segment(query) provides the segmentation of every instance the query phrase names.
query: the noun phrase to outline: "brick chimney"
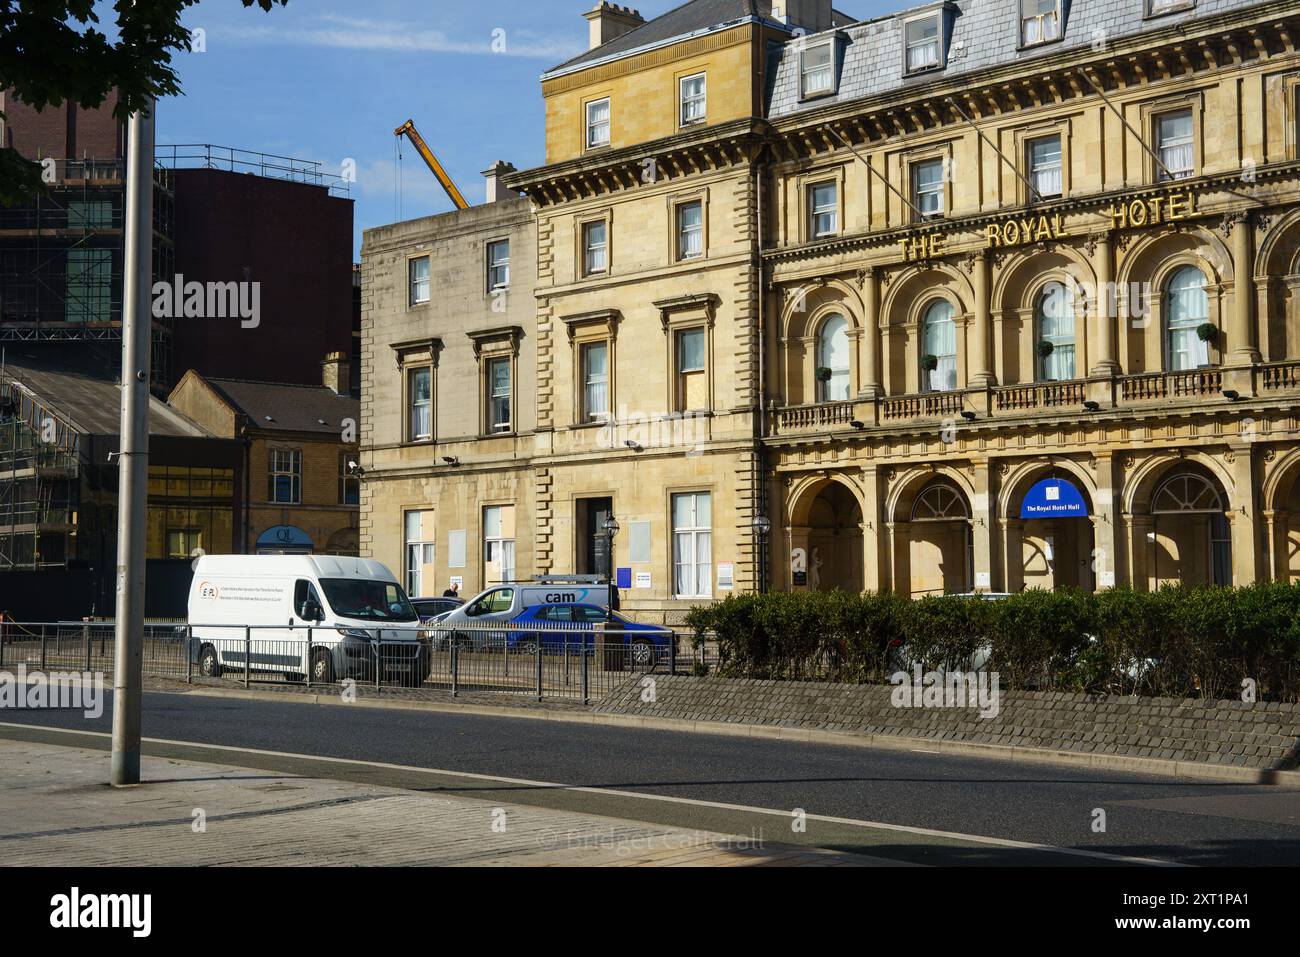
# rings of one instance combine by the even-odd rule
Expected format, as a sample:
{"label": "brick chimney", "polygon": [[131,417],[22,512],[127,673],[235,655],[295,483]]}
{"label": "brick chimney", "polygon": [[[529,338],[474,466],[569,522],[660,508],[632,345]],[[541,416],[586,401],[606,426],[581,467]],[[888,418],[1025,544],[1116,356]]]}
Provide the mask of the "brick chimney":
{"label": "brick chimney", "polygon": [[809,33],[815,33],[830,29],[833,25],[832,0],[771,0],[772,17],[791,27],[800,27]]}
{"label": "brick chimney", "polygon": [[507,188],[501,181],[505,176],[516,171],[515,166],[504,161],[498,161],[482,173],[486,181],[486,203],[492,204],[505,199],[517,198],[518,194],[514,191]]}
{"label": "brick chimney", "polygon": [[350,360],[341,352],[333,352],[328,354],[322,362],[322,374],[323,384],[332,391],[341,396],[350,396]]}
{"label": "brick chimney", "polygon": [[589,49],[594,49],[619,37],[642,25],[646,21],[638,11],[612,3],[600,0],[593,9],[583,15],[589,22]]}

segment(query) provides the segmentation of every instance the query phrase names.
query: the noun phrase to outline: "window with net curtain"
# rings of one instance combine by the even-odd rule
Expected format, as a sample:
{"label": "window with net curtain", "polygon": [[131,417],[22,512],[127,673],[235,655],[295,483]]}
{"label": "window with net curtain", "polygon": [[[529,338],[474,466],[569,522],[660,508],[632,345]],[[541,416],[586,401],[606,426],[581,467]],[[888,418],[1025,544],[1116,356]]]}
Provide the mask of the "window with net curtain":
{"label": "window with net curtain", "polygon": [[829,378],[821,378],[827,373],[820,373],[817,378],[817,401],[843,401],[849,399],[850,387],[850,373],[848,323],[843,315],[833,314],[824,320],[818,333],[816,354],[817,368],[829,370]]}
{"label": "window with net curtain", "polygon": [[682,204],[677,207],[678,225],[678,259],[683,260],[697,258],[703,254],[703,229],[702,202],[694,201]]}
{"label": "window with net curtain", "polygon": [[678,597],[709,597],[711,593],[712,571],[711,548],[711,497],[710,492],[675,494],[672,500],[674,564],[674,594]]}
{"label": "window with net curtain", "polygon": [[1203,272],[1192,266],[1183,266],[1171,276],[1166,287],[1165,308],[1167,367],[1170,371],[1191,370],[1208,363],[1208,344],[1199,339],[1197,327],[1208,321],[1208,300]]}
{"label": "window with net curtain", "polygon": [[587,103],[587,144],[588,148],[608,145],[610,141],[610,100],[607,98]]}
{"label": "window with net curtain", "polygon": [[1031,140],[1028,146],[1030,178],[1035,197],[1052,197],[1059,196],[1063,193],[1061,139],[1059,135],[1055,135]]}
{"label": "window with net curtain", "polygon": [[408,422],[409,428],[408,441],[418,441],[431,437],[432,424],[431,413],[431,371],[427,366],[411,370],[408,374]]}
{"label": "window with net curtain", "polygon": [[908,22],[905,27],[906,37],[906,69],[909,73],[928,69],[939,66],[939,18],[935,16]]}
{"label": "window with net curtain", "polygon": [[697,75],[683,78],[680,82],[681,106],[681,126],[704,122],[706,118],[706,77],[703,73]]}
{"label": "window with net curtain", "polygon": [[1060,34],[1059,27],[1058,4],[1059,0],[1022,0],[1022,45],[1028,45],[1045,42],[1057,39]]}
{"label": "window with net curtain", "polygon": [[604,342],[588,344],[582,347],[583,395],[583,412],[585,421],[595,421],[607,418],[609,407],[608,344]]}
{"label": "window with net curtain", "polygon": [[[921,348],[923,390],[932,392],[956,390],[957,385],[956,340],[953,306],[945,300],[936,300],[925,309],[922,322]],[[931,355],[937,359],[937,366],[932,371],[925,368],[925,357]]]}
{"label": "window with net curtain", "polygon": [[1190,110],[1181,110],[1156,117],[1157,154],[1162,168],[1158,170],[1158,179],[1162,181],[1185,178],[1193,174],[1194,160],[1194,139],[1192,114]]}
{"label": "window with net curtain", "polygon": [[1074,306],[1072,294],[1064,284],[1055,281],[1047,283],[1036,299],[1035,320],[1038,334],[1036,343],[1051,343],[1051,352],[1045,355],[1039,354],[1039,379],[1046,381],[1061,381],[1075,378],[1075,355],[1076,351]]}
{"label": "window with net curtain", "polygon": [[831,43],[823,43],[804,50],[801,54],[802,92],[805,97],[830,92],[833,88],[833,57]]}

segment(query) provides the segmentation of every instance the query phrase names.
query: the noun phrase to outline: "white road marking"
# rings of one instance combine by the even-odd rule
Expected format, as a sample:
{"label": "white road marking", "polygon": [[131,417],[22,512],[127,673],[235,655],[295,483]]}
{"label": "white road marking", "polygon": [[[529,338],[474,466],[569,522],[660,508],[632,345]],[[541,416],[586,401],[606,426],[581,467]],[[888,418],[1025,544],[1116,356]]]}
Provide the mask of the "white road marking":
{"label": "white road marking", "polygon": [[[202,748],[244,754],[351,765],[404,772],[458,777],[472,780],[604,796],[612,795],[629,798],[790,818],[792,811],[630,791],[579,786],[466,772],[289,752],[274,751],[170,739],[142,738],[142,742]],[[1032,850],[1102,860],[1114,863],[1139,864],[1164,867],[1188,867],[1192,865],[1158,859],[1123,855],[955,832],[807,813],[806,819],[816,821],[1015,849]],[[0,722],[0,726],[112,738],[110,733],[75,730],[17,723]]]}

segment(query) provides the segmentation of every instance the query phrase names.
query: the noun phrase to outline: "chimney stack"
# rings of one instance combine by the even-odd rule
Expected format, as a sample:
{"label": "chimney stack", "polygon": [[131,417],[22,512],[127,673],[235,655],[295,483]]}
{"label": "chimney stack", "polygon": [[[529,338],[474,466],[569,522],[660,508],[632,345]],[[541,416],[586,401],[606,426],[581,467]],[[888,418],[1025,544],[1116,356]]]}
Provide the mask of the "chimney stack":
{"label": "chimney stack", "polygon": [[515,166],[504,161],[498,161],[482,173],[486,180],[486,203],[492,204],[505,199],[517,198],[518,193],[506,187],[501,181],[505,176],[516,171]]}
{"label": "chimney stack", "polygon": [[834,25],[833,21],[832,0],[772,0],[771,5],[772,17],[791,27],[800,27],[809,33],[818,33],[829,29]]}
{"label": "chimney stack", "polygon": [[589,22],[589,49],[594,49],[628,33],[646,22],[638,11],[603,0],[599,0],[594,8],[583,15]]}
{"label": "chimney stack", "polygon": [[341,352],[333,352],[328,354],[322,362],[322,374],[323,384],[337,395],[344,396],[350,395],[350,360]]}

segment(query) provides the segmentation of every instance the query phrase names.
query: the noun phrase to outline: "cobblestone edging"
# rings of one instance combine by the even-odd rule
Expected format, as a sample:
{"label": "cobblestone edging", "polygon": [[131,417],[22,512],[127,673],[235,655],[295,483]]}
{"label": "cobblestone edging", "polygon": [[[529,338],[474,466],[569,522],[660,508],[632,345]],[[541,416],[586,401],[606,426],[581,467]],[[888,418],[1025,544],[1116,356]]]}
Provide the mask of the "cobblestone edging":
{"label": "cobblestone edging", "polygon": [[1119,755],[1271,770],[1291,770],[1297,766],[1300,731],[1300,704],[1161,698],[1104,697],[1054,692],[1001,692],[1000,713],[984,720],[976,708],[904,708],[891,705],[891,687],[787,681],[656,676],[652,703],[641,699],[648,694],[643,681],[630,682],[605,697],[595,708],[596,713],[892,735],[1072,752]]}

